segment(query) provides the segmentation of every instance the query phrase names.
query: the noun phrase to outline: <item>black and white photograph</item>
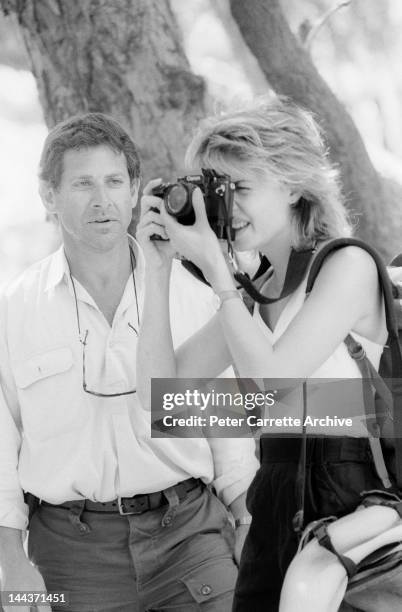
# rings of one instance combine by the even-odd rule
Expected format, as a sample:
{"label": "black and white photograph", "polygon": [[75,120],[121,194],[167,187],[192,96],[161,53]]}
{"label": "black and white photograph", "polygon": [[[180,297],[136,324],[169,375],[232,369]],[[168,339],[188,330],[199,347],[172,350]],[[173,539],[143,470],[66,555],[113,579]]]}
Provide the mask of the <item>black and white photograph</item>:
{"label": "black and white photograph", "polygon": [[395,0],[0,0],[0,612],[400,612],[402,608],[402,71],[402,2]]}

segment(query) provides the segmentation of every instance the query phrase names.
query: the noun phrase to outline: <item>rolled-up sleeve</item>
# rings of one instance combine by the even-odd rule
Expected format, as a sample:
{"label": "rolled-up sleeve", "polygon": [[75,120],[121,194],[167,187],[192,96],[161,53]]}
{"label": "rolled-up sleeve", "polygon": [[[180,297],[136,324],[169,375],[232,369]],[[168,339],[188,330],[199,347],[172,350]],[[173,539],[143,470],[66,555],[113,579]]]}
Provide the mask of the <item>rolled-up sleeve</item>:
{"label": "rolled-up sleeve", "polygon": [[19,455],[21,444],[19,409],[16,399],[15,385],[10,367],[7,348],[6,315],[7,306],[5,297],[0,298],[0,433],[1,438],[0,449],[0,526],[23,530],[27,528],[28,520],[28,506],[24,503],[23,492],[19,481],[18,468]]}
{"label": "rolled-up sleeve", "polygon": [[247,490],[259,466],[255,451],[256,445],[254,438],[210,438],[209,443],[213,456],[215,473],[213,483],[216,493],[226,506],[229,506],[236,498]]}

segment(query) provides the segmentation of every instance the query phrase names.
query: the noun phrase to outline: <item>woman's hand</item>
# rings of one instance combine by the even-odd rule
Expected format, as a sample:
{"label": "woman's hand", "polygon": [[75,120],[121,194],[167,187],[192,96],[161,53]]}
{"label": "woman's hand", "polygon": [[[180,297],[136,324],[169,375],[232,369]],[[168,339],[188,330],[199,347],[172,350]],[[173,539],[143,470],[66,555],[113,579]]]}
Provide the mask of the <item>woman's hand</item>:
{"label": "woman's hand", "polygon": [[[160,213],[161,209],[164,209],[162,199],[152,194],[152,190],[161,183],[161,179],[154,179],[148,183],[144,189],[141,201],[141,213],[140,220],[137,226],[136,237],[144,253],[147,265],[155,269],[169,268],[175,252],[167,235],[162,217]],[[155,236],[161,239],[151,239]]]}
{"label": "woman's hand", "polygon": [[221,267],[227,268],[220,244],[215,234],[210,227],[206,213],[204,200],[200,189],[196,188],[193,193],[192,198],[192,202],[195,213],[195,223],[191,226],[185,226],[181,224],[173,217],[167,213],[164,206],[162,206],[161,213],[161,219],[175,252],[184,257],[200,268],[210,282],[213,274]]}

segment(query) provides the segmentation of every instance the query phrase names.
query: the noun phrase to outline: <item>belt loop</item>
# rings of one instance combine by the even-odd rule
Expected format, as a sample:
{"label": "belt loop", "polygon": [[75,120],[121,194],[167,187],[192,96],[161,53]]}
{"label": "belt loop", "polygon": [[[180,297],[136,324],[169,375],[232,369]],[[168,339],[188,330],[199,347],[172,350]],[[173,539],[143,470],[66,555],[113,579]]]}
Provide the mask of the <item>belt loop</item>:
{"label": "belt loop", "polygon": [[163,494],[166,498],[169,504],[169,507],[167,511],[164,515],[161,522],[162,527],[167,527],[171,525],[176,514],[179,506],[179,498],[174,485],[173,486],[163,490]]}
{"label": "belt loop", "polygon": [[85,504],[85,499],[81,500],[75,500],[72,504],[69,510],[69,519],[73,526],[77,528],[81,535],[85,535],[89,533],[92,529],[88,525],[81,520],[81,516],[84,510]]}

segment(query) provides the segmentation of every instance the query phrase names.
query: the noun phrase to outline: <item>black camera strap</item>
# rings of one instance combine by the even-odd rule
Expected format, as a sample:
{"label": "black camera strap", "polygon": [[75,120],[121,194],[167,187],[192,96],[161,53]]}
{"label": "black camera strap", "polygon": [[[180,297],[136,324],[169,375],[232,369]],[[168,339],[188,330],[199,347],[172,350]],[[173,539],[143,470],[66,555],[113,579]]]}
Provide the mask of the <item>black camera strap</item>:
{"label": "black camera strap", "polygon": [[[190,261],[182,258],[181,262],[183,267],[188,271],[198,280],[205,284],[210,285],[210,284],[206,279],[201,270],[194,264]],[[265,274],[271,266],[268,260],[265,256],[261,256],[260,263],[258,268],[251,279],[247,274],[243,273],[249,279],[249,283],[255,281]]]}
{"label": "black camera strap", "polygon": [[287,267],[284,284],[280,295],[274,298],[267,297],[260,293],[253,283],[256,280],[266,271],[264,269],[261,273],[262,263],[256,275],[252,280],[247,274],[239,270],[234,272],[234,277],[237,281],[253,300],[261,304],[270,304],[278,301],[288,296],[295,291],[303,279],[305,275],[313,254],[316,248],[302,251],[291,250]]}
{"label": "black camera strap", "polygon": [[[240,270],[236,263],[235,256],[231,255],[231,259],[235,268],[234,277],[239,284],[254,301],[263,304],[270,304],[278,301],[288,296],[295,291],[303,279],[306,273],[310,262],[315,251],[315,247],[310,249],[302,251],[291,250],[286,272],[284,284],[280,295],[274,298],[267,297],[260,293],[254,283],[266,273],[271,266],[268,260],[264,255],[261,259],[260,266],[252,278],[246,273]],[[186,260],[182,260],[182,265],[194,276],[202,282],[209,285],[202,272],[197,266],[190,261]],[[229,252],[233,252],[229,243]]]}

